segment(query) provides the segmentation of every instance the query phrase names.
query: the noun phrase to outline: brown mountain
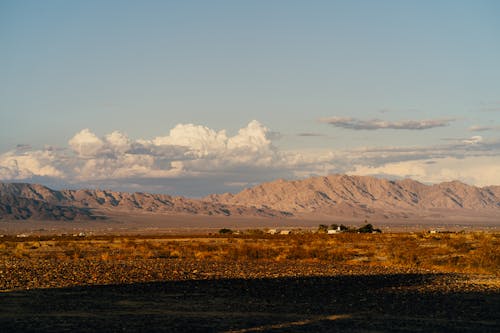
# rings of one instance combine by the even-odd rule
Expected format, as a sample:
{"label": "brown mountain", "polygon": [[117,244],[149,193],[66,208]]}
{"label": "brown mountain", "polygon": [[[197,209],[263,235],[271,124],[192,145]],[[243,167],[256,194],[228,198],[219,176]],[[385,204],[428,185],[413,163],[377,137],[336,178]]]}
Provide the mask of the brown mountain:
{"label": "brown mountain", "polygon": [[7,217],[15,219],[27,219],[31,218],[36,219],[62,220],[85,219],[95,219],[95,217],[88,208],[74,206],[63,202],[63,197],[60,192],[52,190],[41,185],[33,184],[8,184],[0,183],[0,219]]}
{"label": "brown mountain", "polygon": [[217,203],[243,205],[287,211],[304,216],[314,214],[344,216],[348,217],[371,216],[398,217],[420,216],[445,212],[454,212],[472,214],[500,214],[500,186],[492,186],[481,188],[467,185],[457,181],[428,185],[409,179],[393,181],[371,177],[362,176],[330,175],[326,177],[316,177],[293,181],[278,180],[246,189],[236,194],[227,193],[218,195],[211,195],[204,199]]}
{"label": "brown mountain", "polygon": [[0,183],[0,218],[27,219],[27,218],[67,220],[78,219],[93,219],[104,216],[111,211],[118,212],[147,212],[165,214],[193,214],[223,216],[260,216],[264,217],[285,216],[290,214],[270,209],[265,209],[235,205],[230,205],[161,194],[135,193],[119,192],[100,190],[67,190],[57,191],[38,184],[14,183]]}
{"label": "brown mountain", "polygon": [[54,205],[40,200],[1,195],[0,198],[0,219],[7,217],[15,219],[27,219],[31,218],[35,219],[62,220],[87,219],[95,219],[96,217],[91,213],[89,209],[68,206]]}
{"label": "brown mountain", "polygon": [[65,220],[98,218],[114,213],[151,213],[175,215],[182,214],[208,216],[280,217],[295,216],[303,218],[310,218],[322,216],[352,218],[378,217],[383,218],[431,217],[436,218],[454,216],[487,216],[494,219],[500,215],[500,186],[479,187],[471,186],[455,181],[432,185],[427,185],[408,179],[393,181],[371,177],[339,175],[324,176],[292,181],[278,180],[246,189],[236,194],[214,194],[199,200],[160,194],[118,192],[102,190],[68,190],[56,191],[41,185],[18,183],[0,183],[0,218],[21,219],[52,219]]}

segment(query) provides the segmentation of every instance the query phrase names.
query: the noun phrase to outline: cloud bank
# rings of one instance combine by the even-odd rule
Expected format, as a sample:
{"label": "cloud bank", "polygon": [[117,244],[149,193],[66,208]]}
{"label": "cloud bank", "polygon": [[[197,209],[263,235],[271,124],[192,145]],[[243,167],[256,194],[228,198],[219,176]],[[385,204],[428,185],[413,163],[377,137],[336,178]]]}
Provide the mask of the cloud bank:
{"label": "cloud bank", "polygon": [[332,117],[328,118],[324,118],[320,119],[320,122],[326,123],[337,127],[354,130],[370,130],[387,129],[410,130],[421,130],[447,126],[454,119],[437,119],[417,120],[395,121],[388,121],[377,119],[364,120],[348,117]]}
{"label": "cloud bank", "polygon": [[281,151],[273,142],[280,137],[255,119],[230,137],[225,130],[215,130],[205,126],[190,124],[180,124],[171,129],[168,134],[147,139],[132,139],[118,130],[100,137],[88,129],[83,129],[70,138],[67,148],[57,149],[50,147],[37,150],[28,145],[20,145],[13,150],[0,155],[0,180],[38,182],[57,187],[98,187],[119,190],[156,192],[200,196],[215,192],[238,191],[243,187],[280,178],[290,179],[335,173],[346,173],[364,175],[382,175],[390,177],[409,177],[426,182],[437,182],[456,179],[477,185],[500,184],[500,141],[487,140],[480,136],[454,140],[452,143],[420,147],[371,147],[351,149],[345,151],[319,150]]}
{"label": "cloud bank", "polygon": [[89,129],[84,129],[77,133],[69,140],[67,149],[59,150],[49,148],[42,150],[33,150],[24,145],[15,150],[0,155],[0,180],[29,180],[36,177],[43,177],[56,179],[65,184],[86,185],[110,184],[115,187],[119,184],[126,186],[147,184],[148,188],[155,182],[151,180],[197,179],[201,181],[208,179],[230,183],[245,183],[267,180],[283,175],[292,176],[286,173],[286,157],[273,146],[271,139],[279,136],[257,121],[252,121],[245,127],[240,129],[236,135],[228,136],[225,130],[217,131],[204,126],[189,124],[179,124],[169,131],[168,135],[155,137],[149,140],[144,139],[132,140],[124,133],[115,131],[102,137],[98,136]]}

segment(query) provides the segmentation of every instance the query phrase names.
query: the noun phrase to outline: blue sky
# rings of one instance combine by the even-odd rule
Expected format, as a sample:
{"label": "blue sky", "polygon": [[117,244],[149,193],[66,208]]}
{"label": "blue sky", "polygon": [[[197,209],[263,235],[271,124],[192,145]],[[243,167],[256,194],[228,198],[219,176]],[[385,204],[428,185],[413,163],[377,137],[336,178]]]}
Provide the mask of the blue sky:
{"label": "blue sky", "polygon": [[[6,1],[0,4],[0,180],[37,181],[56,186],[96,186],[198,195],[216,191],[232,190],[277,177],[294,178],[337,172],[414,178],[428,183],[457,179],[477,185],[500,184],[500,2],[494,1]],[[117,130],[122,136],[109,136]]]}

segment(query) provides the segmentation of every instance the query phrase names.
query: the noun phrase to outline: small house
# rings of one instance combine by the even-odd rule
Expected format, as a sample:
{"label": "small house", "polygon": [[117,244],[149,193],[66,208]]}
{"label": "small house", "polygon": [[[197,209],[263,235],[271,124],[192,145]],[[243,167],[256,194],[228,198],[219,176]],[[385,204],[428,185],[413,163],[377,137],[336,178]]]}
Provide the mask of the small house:
{"label": "small house", "polygon": [[329,229],[327,230],[327,234],[334,234],[341,233],[342,231],[340,227],[340,226],[335,227],[337,228]]}

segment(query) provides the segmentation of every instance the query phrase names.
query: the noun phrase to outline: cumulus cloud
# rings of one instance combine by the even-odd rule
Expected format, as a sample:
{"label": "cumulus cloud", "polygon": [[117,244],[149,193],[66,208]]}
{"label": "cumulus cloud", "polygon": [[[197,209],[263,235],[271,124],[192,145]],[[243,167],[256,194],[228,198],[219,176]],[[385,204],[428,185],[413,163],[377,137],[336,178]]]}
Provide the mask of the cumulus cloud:
{"label": "cumulus cloud", "polygon": [[270,170],[282,167],[286,164],[284,157],[273,145],[271,138],[276,137],[276,133],[271,131],[259,122],[254,120],[245,127],[241,128],[235,136],[228,136],[225,130],[217,131],[204,126],[189,124],[180,124],[171,129],[167,135],[148,140],[143,139],[132,140],[124,133],[115,131],[102,137],[98,136],[89,129],[84,129],[74,135],[68,142],[71,151],[49,149],[41,150],[32,150],[26,147],[0,155],[0,179],[14,180],[43,176],[65,179],[69,182],[86,182],[119,179],[169,179],[187,177],[209,177],[215,175],[232,174],[241,175],[232,180],[239,181],[244,170],[254,174],[260,172],[264,169]]}
{"label": "cumulus cloud", "polygon": [[325,123],[338,127],[355,130],[367,130],[388,129],[411,130],[421,130],[447,126],[454,119],[438,119],[416,120],[394,121],[388,121],[377,119],[364,120],[348,117],[332,117],[328,118],[323,118],[319,121]]}
{"label": "cumulus cloud", "polygon": [[189,124],[180,124],[170,130],[169,135],[156,138],[149,142],[143,142],[158,146],[177,146],[186,147],[192,153],[198,157],[201,157],[219,153],[225,150],[228,138],[225,129],[217,132],[214,130],[204,126]]}
{"label": "cumulus cloud", "polygon": [[248,124],[248,126],[239,130],[237,135],[228,139],[227,144],[227,148],[230,150],[249,150],[255,152],[262,151],[260,150],[268,151],[272,148],[271,141],[268,137],[269,129],[268,129],[257,121],[254,120]]}
{"label": "cumulus cloud", "polygon": [[272,143],[277,137],[272,131],[258,121],[253,121],[230,137],[225,130],[215,130],[201,125],[189,124],[180,124],[168,131],[166,135],[145,139],[131,139],[124,133],[117,131],[101,136],[94,133],[89,129],[84,129],[74,135],[68,142],[69,149],[56,149],[49,147],[39,150],[24,146],[0,155],[0,180],[36,181],[42,179],[47,184],[64,184],[71,187],[107,187],[119,190],[137,190],[201,196],[213,192],[234,191],[246,185],[259,183],[279,178],[298,178],[335,173],[346,173],[411,177],[421,181],[440,181],[454,178],[474,184],[500,184],[500,141],[476,136],[466,139],[457,139],[447,144],[416,147],[364,147],[340,151],[320,149],[281,151]]}
{"label": "cumulus cloud", "polygon": [[72,149],[80,156],[87,157],[96,156],[100,152],[104,145],[104,142],[88,129],[83,129],[69,140],[69,144]]}
{"label": "cumulus cloud", "polygon": [[115,131],[105,136],[105,141],[110,149],[112,149],[113,152],[118,153],[124,153],[130,150],[131,148],[131,143],[129,138],[124,134],[118,131]]}
{"label": "cumulus cloud", "polygon": [[20,152],[12,151],[0,155],[0,179],[5,179],[9,180],[16,179],[24,179],[31,178],[34,176],[44,176],[57,178],[65,176],[63,172],[57,168],[56,157],[51,151],[42,151]]}

